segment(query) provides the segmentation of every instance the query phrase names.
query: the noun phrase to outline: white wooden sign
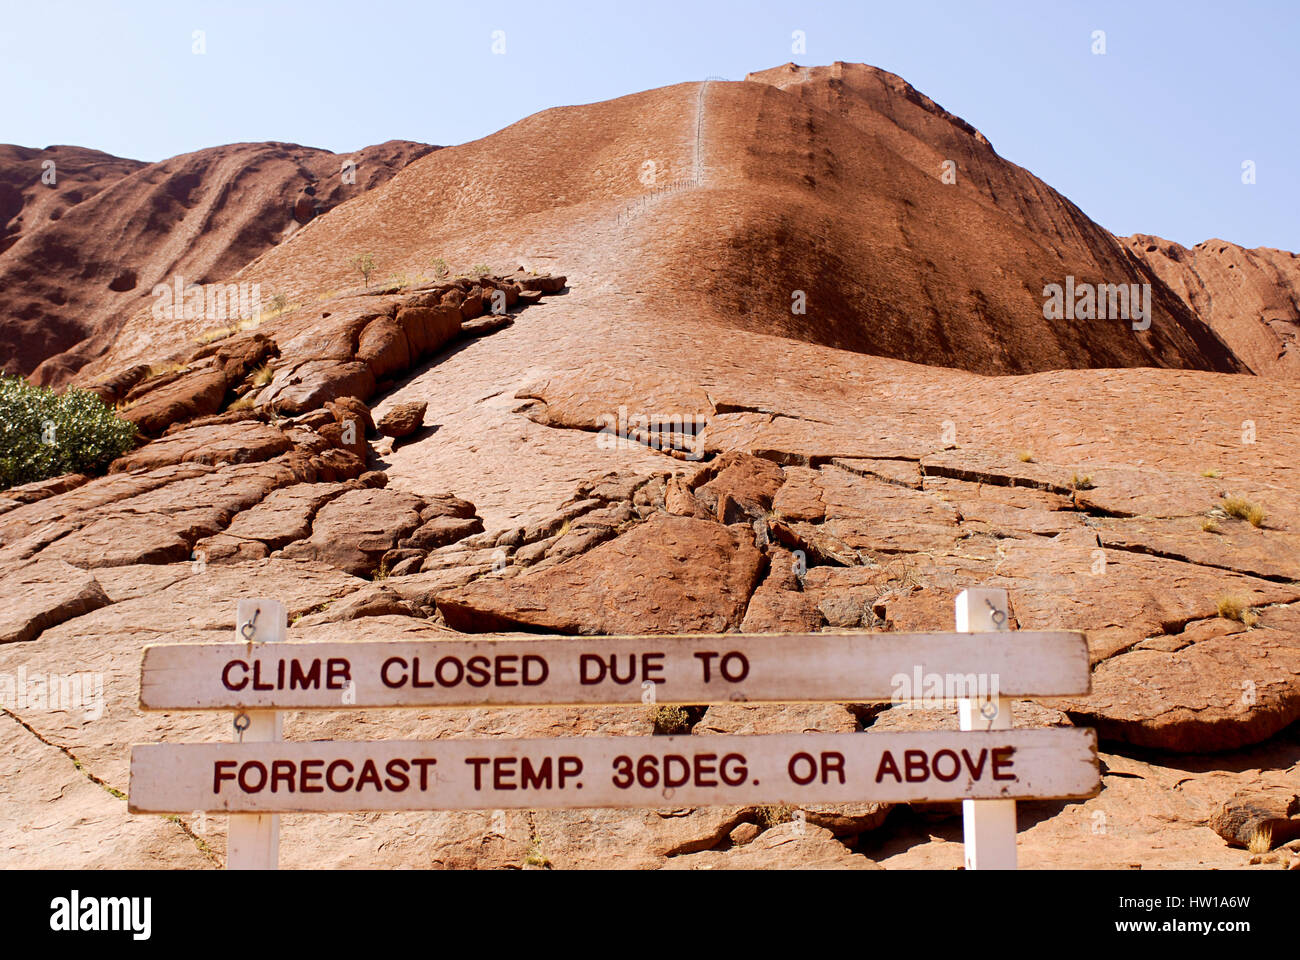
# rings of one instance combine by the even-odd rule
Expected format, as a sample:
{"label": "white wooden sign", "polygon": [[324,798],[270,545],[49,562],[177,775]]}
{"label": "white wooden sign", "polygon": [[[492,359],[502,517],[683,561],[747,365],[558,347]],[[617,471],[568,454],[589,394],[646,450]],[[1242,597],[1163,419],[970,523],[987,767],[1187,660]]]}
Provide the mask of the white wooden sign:
{"label": "white wooden sign", "polygon": [[[150,646],[141,665],[141,707],[148,710],[234,710],[238,743],[134,746],[129,804],[132,813],[229,813],[228,867],[265,868],[276,866],[280,812],[574,808],[963,800],[967,867],[975,870],[1016,867],[1016,799],[1086,799],[1101,790],[1095,732],[1081,729],[1013,729],[1011,697],[1078,696],[1091,690],[1086,639],[1079,633],[1011,632],[1006,592],[974,588],[958,596],[956,634],[837,634],[438,640],[413,642],[285,643],[285,608],[275,600],[239,600],[235,644]],[[390,707],[576,706],[585,704],[774,702],[859,702],[863,701],[958,701],[962,731],[751,736],[281,743],[279,710]]]}
{"label": "white wooden sign", "polygon": [[704,704],[735,702],[852,702],[1081,695],[1089,692],[1090,674],[1086,640],[1079,632],[1017,632],[1010,644],[1005,636],[953,634],[741,635],[682,637],[439,640],[416,642],[290,643],[150,646],[144,653],[139,701],[145,710],[240,709],[326,709],[381,707],[456,707],[655,703]]}
{"label": "white wooden sign", "polygon": [[1094,731],[1068,728],[969,733],[941,732],[539,739],[160,745],[135,746],[131,756],[131,813],[368,811],[630,807],[847,802],[919,802],[979,798],[1080,798],[1096,795],[1100,784]]}

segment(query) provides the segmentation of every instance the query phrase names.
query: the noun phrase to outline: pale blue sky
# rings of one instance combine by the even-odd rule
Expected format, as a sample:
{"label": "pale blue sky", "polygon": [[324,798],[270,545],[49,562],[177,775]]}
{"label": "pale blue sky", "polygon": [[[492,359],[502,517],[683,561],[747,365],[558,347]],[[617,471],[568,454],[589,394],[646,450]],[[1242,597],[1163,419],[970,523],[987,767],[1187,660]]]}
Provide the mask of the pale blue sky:
{"label": "pale blue sky", "polygon": [[[1030,169],[1115,233],[1152,232],[1189,245],[1210,237],[1300,251],[1300,4],[1294,0],[1074,2],[1070,0],[797,0],[535,2],[337,2],[149,2],[7,0],[0,30],[0,87],[5,91],[0,140],[34,147],[72,143],[147,161],[234,141],[281,140],[344,151],[395,137],[447,145],[479,138],[547,107],[595,101],[711,75],[732,79],[792,60],[806,65],[858,60],[895,72],[985,133],[1002,155]],[[1092,55],[1092,31],[1106,30],[1107,55]],[[1241,164],[1255,161],[1257,184],[1242,185]],[[492,54],[492,31],[505,30],[505,55]],[[206,31],[206,54],[192,54],[194,30]],[[794,30],[807,34],[807,53],[790,50]]]}

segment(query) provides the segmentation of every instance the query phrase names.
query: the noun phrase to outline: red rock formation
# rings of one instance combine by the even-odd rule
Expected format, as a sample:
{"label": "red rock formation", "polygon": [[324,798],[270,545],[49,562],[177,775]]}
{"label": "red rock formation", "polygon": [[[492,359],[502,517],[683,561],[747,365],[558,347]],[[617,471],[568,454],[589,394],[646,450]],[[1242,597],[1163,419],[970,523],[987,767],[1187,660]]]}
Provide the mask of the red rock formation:
{"label": "red rock formation", "polygon": [[[870,67],[843,64],[804,72],[789,67],[754,75],[746,82],[678,85],[592,105],[543,112],[479,141],[437,151],[404,171],[399,188],[370,194],[263,257],[239,276],[298,298],[357,283],[350,256],[373,251],[380,272],[420,272],[438,256],[456,263],[537,266],[559,256],[570,279],[612,298],[634,295],[647,314],[793,338],[838,348],[988,373],[1018,373],[1062,368],[1148,366],[1233,371],[1242,367],[1225,345],[1176,294],[1074,205],[1023,169],[998,156],[985,139],[893,76]],[[1135,331],[1130,320],[1045,320],[1044,287],[1071,278],[1094,284],[1152,283],[1151,329]],[[955,161],[956,183],[942,181],[946,160]],[[647,160],[656,164],[653,184],[641,182]],[[143,331],[148,321],[137,316],[127,329]]]}
{"label": "red rock formation", "polygon": [[40,150],[0,143],[0,254],[23,237],[58,221],[73,207],[147,165],[143,162],[120,158],[95,150],[72,146],[50,146]]}
{"label": "red rock formation", "polygon": [[1213,238],[1189,249],[1157,237],[1137,234],[1124,240],[1125,244],[1214,329],[1253,373],[1292,380],[1300,379],[1300,256],[1291,252],[1267,248],[1249,249]]}
{"label": "red rock formation", "polygon": [[[1291,820],[1300,700],[1300,519],[1293,389],[1276,378],[1224,372],[1286,373],[1254,317],[1284,310],[1292,281],[1285,254],[1137,249],[1108,235],[1056,192],[994,153],[984,137],[894,76],[864,66],[768,70],[743,83],[690,84],[532,117],[492,137],[421,158],[387,184],[319,218],[301,196],[283,211],[311,224],[233,275],[285,294],[288,305],[257,326],[196,348],[196,325],[131,315],[107,350],[78,374],[154,437],[99,478],[65,477],[0,494],[0,594],[17,599],[0,626],[0,673],[51,658],[106,671],[113,703],[100,724],[27,710],[10,730],[18,748],[63,747],[106,784],[125,786],[127,743],[216,732],[215,722],[139,713],[133,683],[144,642],[228,640],[235,596],[279,596],[291,610],[293,640],[413,639],[498,630],[595,634],[697,631],[951,630],[955,594],[973,584],[1007,589],[1015,628],[1083,630],[1095,671],[1091,696],[1014,705],[1017,725],[1092,725],[1108,748],[1102,796],[1044,814],[1019,837],[1025,866],[1241,866],[1258,825]],[[350,817],[313,817],[311,833],[285,830],[285,864],[517,866],[537,837],[554,866],[872,866],[855,838],[866,835],[888,865],[959,866],[960,850],[873,803],[811,807],[798,834],[764,810],[521,812],[487,834],[480,813],[416,815],[360,825]],[[633,710],[366,713],[367,737],[650,734],[660,718]],[[686,715],[691,735],[955,727],[955,711],[729,704]],[[1157,310],[1149,332],[1110,322],[1045,322],[1041,286],[1072,275],[1082,281],[1151,282]],[[95,823],[94,841],[127,862],[189,862],[194,846],[182,832],[143,843],[117,809]],[[60,859],[26,837],[22,824],[55,816],[45,799],[20,808],[0,839],[31,856]],[[295,716],[293,740],[351,737],[355,716]],[[397,421],[430,424],[398,445],[374,435]],[[657,444],[644,415],[677,418],[670,444]],[[67,807],[51,835],[86,843]],[[44,784],[51,775],[34,762],[4,782]],[[1250,280],[1226,300],[1217,292],[1248,266]],[[1124,828],[1094,842],[1097,812]],[[377,275],[364,279],[353,259],[372,253]],[[1186,755],[1132,760],[1132,747]],[[792,291],[807,293],[808,313],[790,313]],[[649,159],[658,171],[654,189],[639,180]],[[956,184],[939,177],[945,159],[955,160]]]}
{"label": "red rock formation", "polygon": [[[181,275],[186,284],[223,280],[297,230],[295,197],[304,189],[314,190],[311,207],[313,216],[387,181],[394,173],[435,148],[402,141],[392,141],[345,155],[284,143],[240,144],[208,149],[148,165],[66,146],[36,152],[17,147],[0,147],[0,213],[23,218],[16,233],[12,222],[0,262],[0,356],[5,372],[29,375],[36,383],[60,385],[87,363],[111,349],[124,318],[152,301],[150,290]],[[57,183],[53,188],[40,185],[43,159],[56,158]],[[342,164],[355,159],[354,183],[345,182]],[[265,301],[277,292],[263,288]]]}

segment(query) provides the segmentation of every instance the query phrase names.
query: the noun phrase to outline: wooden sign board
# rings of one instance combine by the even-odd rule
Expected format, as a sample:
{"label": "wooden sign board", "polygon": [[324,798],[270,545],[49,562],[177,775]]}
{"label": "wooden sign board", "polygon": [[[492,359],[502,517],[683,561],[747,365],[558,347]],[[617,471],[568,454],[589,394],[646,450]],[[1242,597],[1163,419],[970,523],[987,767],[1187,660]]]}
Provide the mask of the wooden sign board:
{"label": "wooden sign board", "polygon": [[1081,633],[1024,631],[1011,634],[872,634],[742,635],[681,637],[515,638],[405,642],[219,644],[150,646],[143,657],[140,703],[144,710],[219,709],[277,710],[404,707],[571,706],[593,704],[771,702],[845,702],[977,699],[1084,695],[1089,692],[1090,674],[1086,641]]}
{"label": "wooden sign board", "polygon": [[132,748],[129,810],[133,813],[361,812],[366,811],[640,807],[847,802],[918,802],[981,798],[1084,798],[1101,789],[1094,731],[1068,728],[970,732],[939,732],[541,739],[147,745]]}

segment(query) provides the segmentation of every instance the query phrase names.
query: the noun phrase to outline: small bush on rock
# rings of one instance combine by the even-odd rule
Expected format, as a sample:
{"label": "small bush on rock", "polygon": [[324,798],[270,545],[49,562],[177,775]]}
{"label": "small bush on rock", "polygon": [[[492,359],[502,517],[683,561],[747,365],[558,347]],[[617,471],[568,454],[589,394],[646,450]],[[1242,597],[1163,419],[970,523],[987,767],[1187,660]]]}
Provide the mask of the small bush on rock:
{"label": "small bush on rock", "polygon": [[353,257],[350,262],[353,268],[362,274],[365,285],[368,287],[371,277],[376,267],[376,265],[372,254],[367,253]]}
{"label": "small bush on rock", "polygon": [[99,471],[134,445],[136,428],[134,424],[119,418],[93,392],[71,389],[60,395],[48,389],[31,385],[25,379],[0,375],[0,490],[71,473],[91,473]]}

